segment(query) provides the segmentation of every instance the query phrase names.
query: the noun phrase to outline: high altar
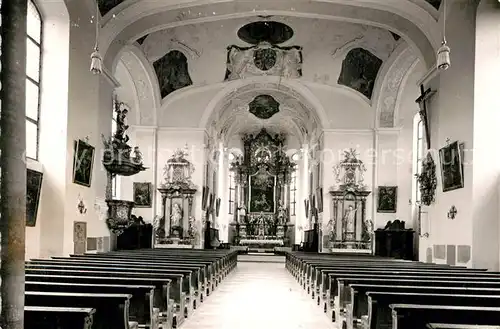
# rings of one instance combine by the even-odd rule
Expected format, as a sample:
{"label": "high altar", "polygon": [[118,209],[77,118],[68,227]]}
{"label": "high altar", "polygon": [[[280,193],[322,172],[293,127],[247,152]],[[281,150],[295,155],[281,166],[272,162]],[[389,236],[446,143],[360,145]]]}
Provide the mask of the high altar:
{"label": "high altar", "polygon": [[331,198],[331,217],[323,231],[323,251],[328,252],[337,252],[346,251],[353,252],[372,253],[373,226],[371,220],[366,219],[366,199],[371,192],[367,190],[364,181],[364,173],[366,170],[362,161],[358,159],[354,148],[344,152],[344,160],[334,167],[336,183],[329,191]]}
{"label": "high altar", "polygon": [[190,179],[195,167],[186,159],[188,155],[186,151],[177,150],[168,161],[164,169],[165,180],[160,186],[158,190],[161,194],[162,202],[161,215],[155,219],[154,227],[155,229],[155,247],[177,247],[184,246],[189,248],[199,244],[199,228],[196,227],[196,222],[193,213],[193,203],[197,188]]}
{"label": "high altar", "polygon": [[264,129],[255,135],[248,134],[243,137],[244,147],[244,155],[234,161],[231,165],[231,170],[235,173],[237,189],[236,204],[237,205],[233,221],[230,225],[230,231],[233,239],[232,243],[236,245],[267,249],[283,246],[289,246],[293,243],[294,231],[293,226],[290,222],[289,211],[289,185],[294,165],[284,151],[285,136],[280,134],[272,136]]}

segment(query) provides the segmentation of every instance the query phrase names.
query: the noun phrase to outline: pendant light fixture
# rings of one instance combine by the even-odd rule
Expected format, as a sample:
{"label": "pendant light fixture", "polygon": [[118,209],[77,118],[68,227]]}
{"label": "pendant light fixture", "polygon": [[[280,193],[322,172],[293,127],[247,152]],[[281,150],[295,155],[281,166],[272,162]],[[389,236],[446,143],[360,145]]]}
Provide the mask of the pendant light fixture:
{"label": "pendant light fixture", "polygon": [[438,49],[437,54],[437,68],[442,71],[446,70],[450,67],[451,63],[450,56],[450,48],[447,44],[446,39],[446,0],[443,0],[442,7],[443,5],[443,30],[442,43],[440,48]]}
{"label": "pendant light fixture", "polygon": [[91,62],[90,71],[94,74],[101,74],[102,72],[102,57],[99,51],[98,40],[99,42],[99,28],[100,30],[99,21],[99,17],[100,13],[99,9],[98,0],[95,0],[96,2],[95,24],[96,29],[95,38],[95,44],[93,53],[91,55]]}

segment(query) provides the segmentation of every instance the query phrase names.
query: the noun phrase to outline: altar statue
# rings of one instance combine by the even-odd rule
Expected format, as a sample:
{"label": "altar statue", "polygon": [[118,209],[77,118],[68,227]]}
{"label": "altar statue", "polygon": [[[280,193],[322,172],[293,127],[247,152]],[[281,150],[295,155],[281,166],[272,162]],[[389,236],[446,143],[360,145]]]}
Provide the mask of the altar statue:
{"label": "altar statue", "polygon": [[351,205],[349,205],[347,210],[345,212],[344,218],[344,222],[346,226],[345,232],[348,233],[354,233],[355,231],[354,226],[355,228],[355,216],[358,209],[359,208],[355,208]]}
{"label": "altar statue", "polygon": [[182,210],[180,205],[178,204],[180,203],[174,203],[171,216],[171,227],[181,226],[182,214]]}
{"label": "altar statue", "polygon": [[286,215],[287,210],[282,201],[280,200],[278,208],[278,223],[279,225],[283,225],[285,224],[287,220]]}

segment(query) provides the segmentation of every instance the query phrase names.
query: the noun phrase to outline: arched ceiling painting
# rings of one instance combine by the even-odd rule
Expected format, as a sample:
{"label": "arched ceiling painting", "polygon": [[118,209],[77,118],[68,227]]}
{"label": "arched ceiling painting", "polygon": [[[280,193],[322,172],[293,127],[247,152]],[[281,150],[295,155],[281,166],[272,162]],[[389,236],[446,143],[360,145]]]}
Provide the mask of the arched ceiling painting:
{"label": "arched ceiling painting", "polygon": [[125,1],[126,0],[96,0],[99,6],[100,11],[102,16],[106,15],[109,11],[110,11],[116,6]]}
{"label": "arched ceiling painting", "polygon": [[356,48],[349,51],[342,63],[342,69],[338,79],[338,84],[340,84],[351,88],[361,93],[369,99],[371,99],[373,89],[377,75],[382,64],[382,60],[363,48]]}
{"label": "arched ceiling painting", "polygon": [[182,52],[175,50],[169,52],[164,56],[153,63],[153,64],[158,80],[162,99],[176,90],[192,85],[192,81],[188,71],[188,64],[186,56]]}

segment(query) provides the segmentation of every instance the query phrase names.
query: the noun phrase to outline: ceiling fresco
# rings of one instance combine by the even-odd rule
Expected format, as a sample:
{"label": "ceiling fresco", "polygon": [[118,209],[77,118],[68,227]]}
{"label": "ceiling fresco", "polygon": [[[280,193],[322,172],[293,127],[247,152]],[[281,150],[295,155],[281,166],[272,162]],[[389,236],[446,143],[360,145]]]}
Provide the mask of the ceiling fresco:
{"label": "ceiling fresco", "polygon": [[96,0],[99,6],[100,12],[103,17],[105,15],[115,7],[121,3],[125,1],[126,0]]}

